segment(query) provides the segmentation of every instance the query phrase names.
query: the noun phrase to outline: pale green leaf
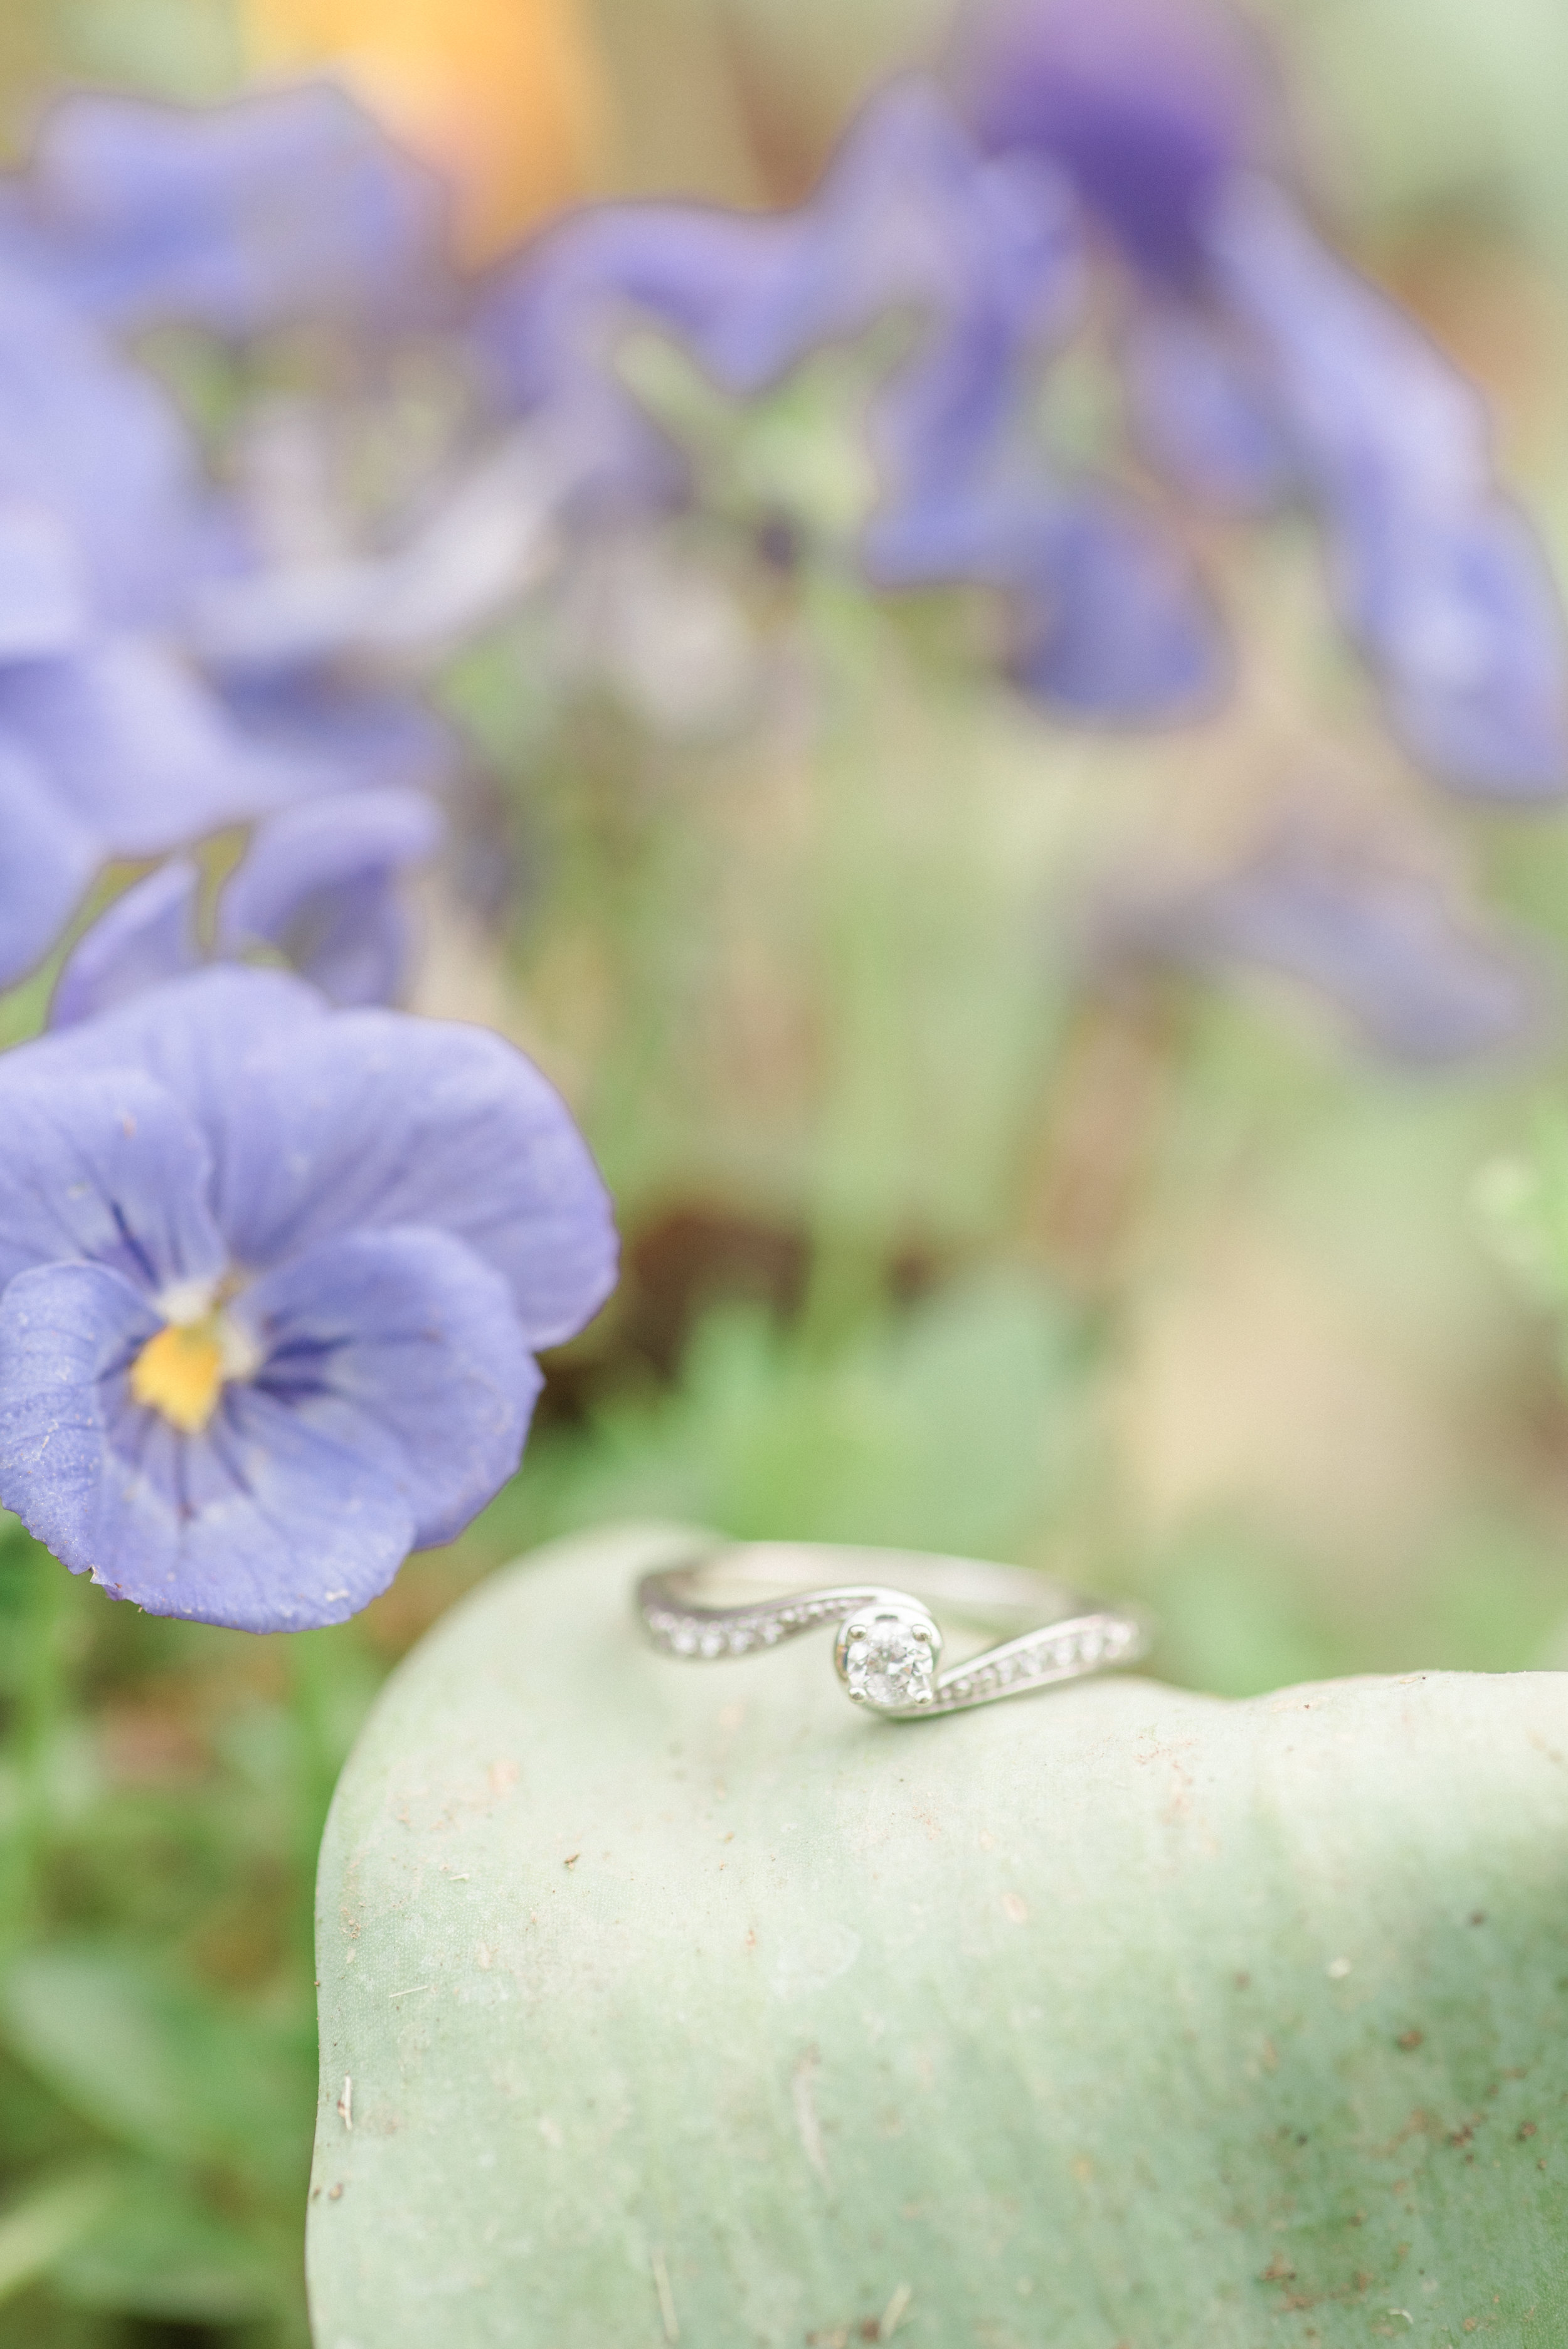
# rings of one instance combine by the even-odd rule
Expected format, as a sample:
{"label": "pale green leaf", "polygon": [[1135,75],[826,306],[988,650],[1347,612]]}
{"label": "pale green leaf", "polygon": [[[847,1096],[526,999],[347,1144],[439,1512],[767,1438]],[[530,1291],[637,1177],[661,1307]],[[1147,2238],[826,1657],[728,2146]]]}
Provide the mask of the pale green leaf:
{"label": "pale green leaf", "polygon": [[318,1894],[323,2072],[309,2250],[318,2349],[788,2349],[904,2335],[933,2349],[1258,2349],[1567,2338],[1568,1685],[1557,1675],[1428,1675],[1321,1684],[1235,1703],[1117,1678],[904,1728],[867,1720],[844,1702],[820,1640],[723,1665],[680,1665],[646,1651],[629,1620],[630,1579],[675,1537],[624,1529],[562,1545],[495,1578],[440,1625],[389,1684],[343,1777],[324,1847]]}

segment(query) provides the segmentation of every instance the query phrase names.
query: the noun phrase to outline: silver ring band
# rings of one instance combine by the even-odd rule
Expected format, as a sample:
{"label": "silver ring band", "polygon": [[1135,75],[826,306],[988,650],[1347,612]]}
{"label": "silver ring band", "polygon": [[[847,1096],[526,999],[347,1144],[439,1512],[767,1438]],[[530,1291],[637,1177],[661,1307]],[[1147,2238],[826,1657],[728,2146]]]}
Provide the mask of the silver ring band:
{"label": "silver ring band", "polygon": [[[1142,1615],[1066,1590],[1029,1570],[912,1552],[787,1543],[719,1545],[641,1578],[635,1605],[647,1637],[660,1651],[681,1660],[711,1661],[760,1652],[827,1623],[839,1625],[833,1657],[841,1681],[851,1699],[890,1719],[916,1719],[954,1713],[1132,1663],[1147,1651],[1150,1631]],[[981,1626],[1020,1617],[1031,1627],[940,1671],[943,1634],[924,1598]],[[717,1605],[696,1596],[706,1585],[769,1585],[779,1595]],[[847,1578],[803,1588],[790,1587],[804,1576],[838,1570]]]}

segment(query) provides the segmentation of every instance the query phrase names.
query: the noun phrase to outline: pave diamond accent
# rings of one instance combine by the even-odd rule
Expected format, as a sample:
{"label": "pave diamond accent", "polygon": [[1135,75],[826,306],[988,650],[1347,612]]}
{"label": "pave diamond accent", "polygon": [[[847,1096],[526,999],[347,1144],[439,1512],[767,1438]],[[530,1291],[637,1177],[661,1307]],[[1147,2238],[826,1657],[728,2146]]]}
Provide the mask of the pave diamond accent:
{"label": "pave diamond accent", "polygon": [[836,1648],[836,1661],[850,1696],[882,1711],[900,1711],[928,1705],[933,1702],[934,1674],[941,1641],[934,1621],[923,1609],[886,1605],[853,1616],[842,1628]]}

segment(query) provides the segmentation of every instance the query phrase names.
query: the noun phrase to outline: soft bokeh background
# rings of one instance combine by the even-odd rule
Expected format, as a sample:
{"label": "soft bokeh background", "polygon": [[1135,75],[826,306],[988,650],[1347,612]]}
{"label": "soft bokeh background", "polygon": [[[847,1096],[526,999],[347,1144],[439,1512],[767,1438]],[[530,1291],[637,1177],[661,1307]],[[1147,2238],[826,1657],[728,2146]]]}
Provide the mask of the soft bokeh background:
{"label": "soft bokeh background", "polygon": [[[1562,1040],[1468,1073],[1398,1074],[1371,1061],[1322,1006],[1280,984],[1082,985],[1086,907],[1130,859],[1218,857],[1283,799],[1340,806],[1408,841],[1452,888],[1568,947],[1568,827],[1439,802],[1386,739],[1367,685],[1334,643],[1314,539],[1299,522],[1209,530],[1202,554],[1242,647],[1237,692],[1213,720],[1161,735],[1058,729],[992,677],[982,598],[875,599],[767,560],[756,518],[861,500],[855,357],[827,353],[753,411],[731,410],[653,342],[634,355],[642,390],[698,457],[703,514],[593,555],[451,662],[437,690],[470,745],[459,847],[429,890],[418,1009],[490,1021],[537,1055],[576,1107],[620,1201],[627,1277],[602,1320],[557,1361],[520,1479],[452,1549],[418,1559],[356,1625],[268,1641],[143,1619],[46,1564],[17,1533],[3,1553],[0,1998],[0,2345],[47,2349],[304,2339],[297,2261],[314,2078],[309,1913],[313,1857],[335,1771],[380,1678],[471,1581],[533,1541],[608,1515],[671,1514],[736,1532],[890,1541],[1033,1560],[1155,1604],[1167,1676],[1226,1694],[1334,1672],[1568,1665],[1568,1438],[1554,1323],[1501,1260],[1479,1198],[1563,1081]],[[563,202],[609,191],[784,204],[807,190],[857,98],[894,64],[936,55],[948,11],[923,0],[15,0],[0,19],[0,129],[15,160],[51,89],[83,83],[204,100],[296,68],[332,67],[458,182],[463,255],[488,260]],[[1502,471],[1568,568],[1568,15],[1549,0],[1273,0],[1301,168],[1338,240],[1414,311],[1491,396]],[[1051,379],[1057,429],[1092,450],[1109,432],[1109,378],[1089,341]],[[106,2169],[130,2158],[145,2185],[115,2238],[72,2256]]]}

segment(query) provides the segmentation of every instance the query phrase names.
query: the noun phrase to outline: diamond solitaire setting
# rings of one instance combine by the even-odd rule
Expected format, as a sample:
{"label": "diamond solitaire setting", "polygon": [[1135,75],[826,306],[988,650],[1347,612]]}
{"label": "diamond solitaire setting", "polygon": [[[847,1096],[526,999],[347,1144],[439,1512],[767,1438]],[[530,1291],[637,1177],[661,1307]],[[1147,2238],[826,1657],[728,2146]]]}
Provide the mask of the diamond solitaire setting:
{"label": "diamond solitaire setting", "polygon": [[935,1669],[941,1649],[941,1636],[934,1620],[922,1608],[886,1605],[857,1613],[840,1630],[834,1657],[841,1679],[851,1697],[883,1712],[903,1712],[934,1702]]}

